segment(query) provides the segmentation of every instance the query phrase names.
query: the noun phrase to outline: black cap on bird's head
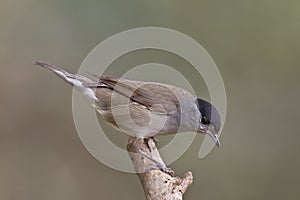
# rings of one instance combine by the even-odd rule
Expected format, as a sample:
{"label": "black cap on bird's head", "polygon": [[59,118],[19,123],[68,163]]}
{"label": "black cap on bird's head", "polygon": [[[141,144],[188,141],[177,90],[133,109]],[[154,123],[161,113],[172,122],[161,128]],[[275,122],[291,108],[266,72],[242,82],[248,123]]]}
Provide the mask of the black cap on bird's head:
{"label": "black cap on bird's head", "polygon": [[220,130],[221,126],[221,121],[220,116],[216,108],[211,104],[203,99],[197,98],[197,103],[200,114],[201,112],[201,117],[199,125],[198,132],[204,133],[205,134],[209,134],[215,142],[218,147],[220,146],[220,142],[218,136],[218,131]]}

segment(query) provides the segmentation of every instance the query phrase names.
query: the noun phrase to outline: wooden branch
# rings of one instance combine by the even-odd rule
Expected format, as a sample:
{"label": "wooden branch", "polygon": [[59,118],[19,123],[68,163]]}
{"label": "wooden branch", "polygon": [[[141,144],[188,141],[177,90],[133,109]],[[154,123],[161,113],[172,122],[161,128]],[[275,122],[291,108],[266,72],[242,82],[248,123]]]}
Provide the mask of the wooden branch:
{"label": "wooden branch", "polygon": [[[187,189],[193,182],[193,177],[191,172],[187,172],[182,179],[178,177],[174,177],[174,172],[166,167],[160,155],[155,142],[152,138],[146,139],[138,139],[130,136],[127,148],[130,156],[138,176],[140,180],[144,190],[147,200],[183,200],[183,195]],[[159,166],[154,162],[158,160]]]}

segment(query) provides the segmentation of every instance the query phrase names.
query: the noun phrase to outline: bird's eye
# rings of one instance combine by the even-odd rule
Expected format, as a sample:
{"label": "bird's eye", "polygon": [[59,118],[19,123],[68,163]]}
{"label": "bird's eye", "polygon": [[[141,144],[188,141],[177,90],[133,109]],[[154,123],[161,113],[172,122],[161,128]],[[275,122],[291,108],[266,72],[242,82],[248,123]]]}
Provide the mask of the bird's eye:
{"label": "bird's eye", "polygon": [[204,115],[201,120],[202,123],[205,124],[209,124],[210,122]]}

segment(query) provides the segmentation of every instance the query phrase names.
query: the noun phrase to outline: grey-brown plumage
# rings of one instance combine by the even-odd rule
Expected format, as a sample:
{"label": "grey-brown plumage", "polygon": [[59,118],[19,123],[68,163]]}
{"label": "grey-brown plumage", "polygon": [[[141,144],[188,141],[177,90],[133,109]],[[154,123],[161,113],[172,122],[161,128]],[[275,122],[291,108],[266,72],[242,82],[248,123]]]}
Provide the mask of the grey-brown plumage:
{"label": "grey-brown plumage", "polygon": [[34,64],[50,69],[66,81],[71,84],[86,96],[93,101],[94,106],[104,120],[105,120],[121,131],[140,138],[146,138],[158,135],[170,134],[174,134],[178,132],[188,132],[193,131],[210,135],[219,147],[220,144],[217,134],[221,125],[220,117],[216,109],[208,102],[196,97],[186,90],[175,86],[160,83],[136,81],[119,78],[115,78],[104,76],[94,76],[98,80],[93,80],[80,75],[75,75],[51,65],[41,62],[35,62]]}

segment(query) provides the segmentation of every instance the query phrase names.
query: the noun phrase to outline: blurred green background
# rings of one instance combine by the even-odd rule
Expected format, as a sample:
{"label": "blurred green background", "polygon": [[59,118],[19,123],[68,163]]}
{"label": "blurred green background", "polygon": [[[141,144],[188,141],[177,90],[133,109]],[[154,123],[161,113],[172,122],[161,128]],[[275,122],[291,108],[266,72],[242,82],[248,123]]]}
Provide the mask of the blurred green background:
{"label": "blurred green background", "polygon": [[[187,152],[171,166],[180,177],[189,169],[194,173],[194,183],[185,195],[185,199],[204,199],[217,200],[250,199],[295,200],[300,198],[300,157],[300,134],[297,125],[300,118],[299,106],[300,98],[300,57],[299,52],[300,38],[300,1],[285,1],[272,0],[185,1],[172,0],[148,1],[142,0],[130,1],[89,1],[67,0],[63,1],[1,0],[0,5],[0,149],[0,199],[24,200],[51,199],[77,200],[86,199],[144,199],[144,194],[136,175],[123,173],[110,169],[93,158],[81,143],[74,127],[71,104],[72,88],[47,71],[32,66],[31,61],[42,60],[61,66],[70,71],[76,72],[86,55],[100,42],[112,35],[131,28],[147,26],[154,26],[170,28],[188,35],[204,46],[216,63],[224,79],[228,100],[227,117],[221,138],[222,147],[213,151],[209,156],[202,160],[196,159],[203,136],[198,136]],[[126,136],[114,135],[114,141],[126,145]],[[121,67],[129,64],[120,60],[116,65]],[[133,62],[138,54],[129,58]]]}

